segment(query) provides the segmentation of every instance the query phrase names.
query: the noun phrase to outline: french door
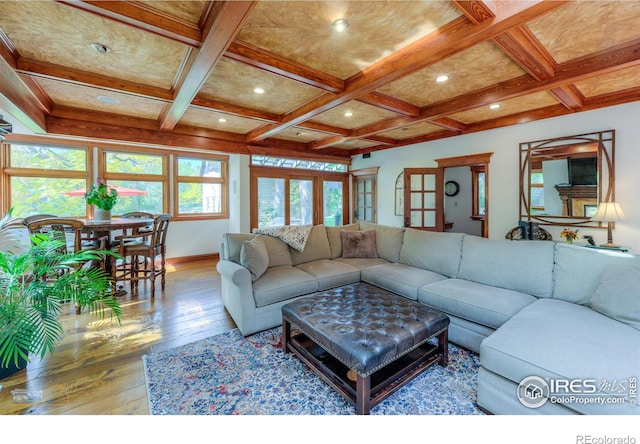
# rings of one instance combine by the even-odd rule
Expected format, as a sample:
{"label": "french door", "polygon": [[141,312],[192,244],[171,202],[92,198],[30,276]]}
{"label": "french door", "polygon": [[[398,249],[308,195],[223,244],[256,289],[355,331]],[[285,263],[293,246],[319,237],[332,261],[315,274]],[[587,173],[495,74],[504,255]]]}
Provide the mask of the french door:
{"label": "french door", "polygon": [[444,231],[443,200],[443,171],[439,168],[406,168],[404,171],[404,226],[407,227],[432,231]]}
{"label": "french door", "polygon": [[320,174],[310,175],[267,168],[251,168],[251,229],[287,225],[312,225],[323,224],[327,226],[336,226],[343,224],[343,216],[348,209],[348,199],[347,176],[343,174]]}

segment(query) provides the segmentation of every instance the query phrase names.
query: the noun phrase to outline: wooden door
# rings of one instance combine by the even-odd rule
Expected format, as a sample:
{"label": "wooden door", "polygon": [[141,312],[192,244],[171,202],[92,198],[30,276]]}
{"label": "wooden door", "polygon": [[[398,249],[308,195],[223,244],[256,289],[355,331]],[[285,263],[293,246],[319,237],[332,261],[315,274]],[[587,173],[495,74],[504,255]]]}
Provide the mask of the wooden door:
{"label": "wooden door", "polygon": [[404,226],[407,227],[432,231],[444,231],[443,200],[443,170],[438,168],[408,168],[404,170]]}

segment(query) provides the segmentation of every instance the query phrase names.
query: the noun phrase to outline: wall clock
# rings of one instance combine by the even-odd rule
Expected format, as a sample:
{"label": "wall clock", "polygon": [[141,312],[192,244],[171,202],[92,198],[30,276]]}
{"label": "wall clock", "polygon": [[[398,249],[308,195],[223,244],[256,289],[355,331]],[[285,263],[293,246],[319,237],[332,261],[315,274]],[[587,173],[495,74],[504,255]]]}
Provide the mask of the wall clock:
{"label": "wall clock", "polygon": [[460,188],[459,184],[455,181],[447,181],[445,184],[445,194],[448,196],[454,196],[458,194],[460,190]]}

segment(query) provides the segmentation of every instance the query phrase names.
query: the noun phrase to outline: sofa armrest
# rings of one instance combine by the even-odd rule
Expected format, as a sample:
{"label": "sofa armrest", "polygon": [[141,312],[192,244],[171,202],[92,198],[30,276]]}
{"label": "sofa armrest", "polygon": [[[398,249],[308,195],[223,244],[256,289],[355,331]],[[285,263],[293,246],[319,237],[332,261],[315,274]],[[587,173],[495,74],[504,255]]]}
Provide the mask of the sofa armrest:
{"label": "sofa armrest", "polygon": [[234,262],[226,260],[220,260],[216,267],[221,276],[221,295],[224,306],[230,314],[239,330],[245,335],[256,331],[256,306],[253,291],[253,284],[249,270]]}
{"label": "sofa armrest", "polygon": [[242,286],[248,284],[251,286],[251,276],[249,270],[242,266],[234,262],[226,260],[220,260],[216,267],[222,278],[230,279],[235,285]]}

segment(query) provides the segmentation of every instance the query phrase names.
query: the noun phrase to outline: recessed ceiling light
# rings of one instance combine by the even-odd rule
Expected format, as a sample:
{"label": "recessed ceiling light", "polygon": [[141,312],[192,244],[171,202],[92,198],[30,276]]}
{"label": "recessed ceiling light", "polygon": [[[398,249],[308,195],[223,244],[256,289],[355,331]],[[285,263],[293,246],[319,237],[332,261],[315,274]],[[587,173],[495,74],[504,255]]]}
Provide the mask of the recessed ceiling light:
{"label": "recessed ceiling light", "polygon": [[344,19],[339,19],[334,21],[332,25],[334,29],[338,32],[343,32],[347,29],[348,29],[350,25],[348,21]]}
{"label": "recessed ceiling light", "polygon": [[353,116],[353,112],[349,111],[348,111],[344,113],[344,116],[347,117],[351,117]]}
{"label": "recessed ceiling light", "polygon": [[228,121],[224,118],[220,118],[219,117],[218,122],[223,123],[227,122]]}
{"label": "recessed ceiling light", "polygon": [[102,44],[95,42],[97,43],[91,43],[91,47],[97,51],[102,54],[105,54],[109,52],[110,50],[110,48]]}
{"label": "recessed ceiling light", "polygon": [[264,94],[265,90],[262,88],[258,87],[254,89],[254,92],[257,94]]}
{"label": "recessed ceiling light", "polygon": [[446,75],[440,75],[436,79],[435,78],[436,82],[441,83],[445,82],[450,78]]}
{"label": "recessed ceiling light", "polygon": [[491,109],[496,109],[500,108],[500,104],[493,104],[488,107]]}
{"label": "recessed ceiling light", "polygon": [[305,133],[301,131],[297,131],[295,135],[299,137],[304,136],[305,134]]}
{"label": "recessed ceiling light", "polygon": [[116,98],[115,98],[108,96],[98,96],[97,99],[102,102],[108,104],[118,104],[121,102]]}

